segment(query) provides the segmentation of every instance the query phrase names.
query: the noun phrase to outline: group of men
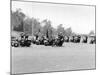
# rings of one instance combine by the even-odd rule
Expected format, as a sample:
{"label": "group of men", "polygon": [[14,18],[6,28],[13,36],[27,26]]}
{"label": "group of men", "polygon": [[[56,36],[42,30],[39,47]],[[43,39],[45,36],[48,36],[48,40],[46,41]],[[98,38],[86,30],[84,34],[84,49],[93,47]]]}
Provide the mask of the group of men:
{"label": "group of men", "polygon": [[96,37],[94,36],[88,36],[84,35],[84,36],[77,35],[75,36],[65,36],[65,42],[69,42],[78,43],[86,43],[95,44],[96,42]]}
{"label": "group of men", "polygon": [[46,35],[40,37],[37,35],[36,34],[32,40],[33,44],[41,45],[50,46],[62,46],[64,42],[64,38],[62,34],[58,34],[58,36],[56,38],[52,36],[51,37],[47,37]]}
{"label": "group of men", "polygon": [[46,35],[39,37],[41,36],[35,35],[31,37],[33,38],[29,39],[29,35],[28,35],[24,33],[23,32],[20,36],[20,39],[16,39],[13,41],[12,39],[11,44],[12,46],[17,47],[21,46],[22,47],[28,47],[32,44],[40,45],[51,46],[59,46],[59,47],[63,45],[64,41],[64,36],[61,34],[57,34],[59,35],[55,38],[51,37],[47,37]]}
{"label": "group of men", "polygon": [[[12,41],[12,46],[17,47],[19,46],[26,47],[24,46],[29,47],[32,43],[38,45],[52,46],[57,46],[61,47],[62,46],[64,42],[71,42],[76,43],[80,43],[82,38],[80,35],[74,36],[65,36],[61,33],[60,33],[55,37],[51,36],[51,37],[46,36],[48,35],[44,35],[40,37],[38,34],[33,36],[30,40],[29,37],[29,35],[28,35],[24,33],[23,32],[20,36],[21,39],[20,40],[16,39],[17,40]],[[84,36],[83,41],[82,39],[82,43],[87,43],[88,41],[88,36]],[[96,43],[96,38],[94,37],[92,37],[91,41],[90,39],[90,44],[92,44]]]}

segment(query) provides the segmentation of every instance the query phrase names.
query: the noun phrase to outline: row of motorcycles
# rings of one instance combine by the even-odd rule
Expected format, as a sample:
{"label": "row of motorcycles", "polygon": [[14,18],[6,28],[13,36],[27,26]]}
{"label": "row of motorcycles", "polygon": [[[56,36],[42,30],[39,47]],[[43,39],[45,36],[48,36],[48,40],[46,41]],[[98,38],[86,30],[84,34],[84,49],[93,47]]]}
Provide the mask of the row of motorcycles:
{"label": "row of motorcycles", "polygon": [[47,38],[46,36],[42,36],[41,38],[37,36],[33,36],[35,37],[31,39],[30,40],[28,35],[21,35],[20,38],[22,39],[19,39],[12,37],[11,42],[11,46],[14,47],[20,47],[18,46],[25,47],[30,47],[32,43],[33,44],[39,45],[52,46],[57,46],[61,47],[63,45],[64,41],[64,37],[60,35],[59,34],[57,38]]}
{"label": "row of motorcycles", "polygon": [[25,36],[21,36],[20,35],[21,39],[15,38],[17,37],[12,37],[11,40],[11,46],[14,47],[20,47],[18,46],[25,47],[30,47],[31,43],[31,40],[28,39],[28,36],[24,35]]}
{"label": "row of motorcycles", "polygon": [[[52,46],[57,46],[61,47],[62,46],[64,42],[71,42],[76,43],[80,43],[80,42],[82,38],[81,36],[77,36],[67,37],[69,36],[65,37],[62,35],[58,35],[58,36],[54,38],[50,37],[52,38],[48,38],[45,36],[40,37],[37,35],[36,34],[33,38],[29,39],[29,36],[25,34],[21,34],[23,35],[20,35],[20,39],[18,39],[14,37],[12,37],[11,42],[11,46],[14,47],[20,47],[18,46],[25,47],[30,47],[32,43],[33,44],[39,45]],[[90,44],[95,44],[96,42],[96,38],[94,37],[92,37],[91,41],[90,39]],[[87,43],[88,41],[88,37],[86,36],[84,36],[84,40],[83,38],[82,43]]]}
{"label": "row of motorcycles", "polygon": [[[82,37],[78,35],[79,36],[72,36],[70,37],[66,36],[65,38],[65,42],[69,42],[78,43],[83,43],[96,44],[96,37],[94,36],[89,36],[91,37],[86,36]],[[90,42],[89,40],[90,38]]]}
{"label": "row of motorcycles", "polygon": [[52,46],[62,46],[64,42],[64,37],[60,35],[59,34],[57,38],[47,38],[44,36],[43,36],[40,38],[36,37],[35,41],[34,39],[32,40],[33,44],[39,45]]}

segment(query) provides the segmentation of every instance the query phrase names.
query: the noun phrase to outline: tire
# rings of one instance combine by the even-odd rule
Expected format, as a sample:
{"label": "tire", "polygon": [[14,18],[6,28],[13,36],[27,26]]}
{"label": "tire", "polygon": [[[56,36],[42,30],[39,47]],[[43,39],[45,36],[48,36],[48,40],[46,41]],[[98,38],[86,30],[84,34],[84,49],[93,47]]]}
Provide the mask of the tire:
{"label": "tire", "polygon": [[46,42],[44,45],[47,46]]}
{"label": "tire", "polygon": [[12,48],[14,45],[14,43],[11,43]]}
{"label": "tire", "polygon": [[18,47],[19,46],[17,42],[16,44],[15,42],[14,47]]}
{"label": "tire", "polygon": [[26,46],[29,47],[30,47],[31,43],[27,43]]}
{"label": "tire", "polygon": [[30,44],[27,44],[26,47],[30,47]]}
{"label": "tire", "polygon": [[45,46],[48,46],[48,42],[45,42]]}

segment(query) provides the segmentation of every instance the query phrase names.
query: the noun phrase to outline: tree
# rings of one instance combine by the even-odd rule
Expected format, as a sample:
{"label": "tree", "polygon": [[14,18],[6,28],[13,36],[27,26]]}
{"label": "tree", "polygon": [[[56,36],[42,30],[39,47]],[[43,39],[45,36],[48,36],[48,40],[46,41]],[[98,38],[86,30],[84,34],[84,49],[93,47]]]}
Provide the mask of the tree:
{"label": "tree", "polygon": [[57,31],[58,34],[63,33],[61,34],[65,35],[65,31],[63,26],[62,28],[63,25],[61,23],[59,26],[58,24]]}
{"label": "tree", "polygon": [[11,12],[11,22],[12,26],[11,24],[12,30],[19,31],[23,31],[23,21],[25,17],[26,17],[24,13],[20,11],[22,10],[19,9],[14,12]]}
{"label": "tree", "polygon": [[31,35],[32,35],[32,19],[30,18],[26,18],[24,21],[24,26],[23,24],[24,32],[25,33]]}
{"label": "tree", "polygon": [[71,27],[67,28],[65,31],[65,35],[67,36],[71,36],[72,35],[72,31]]}
{"label": "tree", "polygon": [[32,18],[32,26],[33,32],[31,32],[35,35],[41,32],[41,27],[40,23],[38,19]]}
{"label": "tree", "polygon": [[94,31],[92,29],[89,34],[90,35],[95,35]]}
{"label": "tree", "polygon": [[42,29],[42,33],[45,35],[46,35],[47,38],[51,38],[53,33],[52,29],[53,27],[51,25],[51,21],[49,21],[46,19],[41,22],[45,24]]}

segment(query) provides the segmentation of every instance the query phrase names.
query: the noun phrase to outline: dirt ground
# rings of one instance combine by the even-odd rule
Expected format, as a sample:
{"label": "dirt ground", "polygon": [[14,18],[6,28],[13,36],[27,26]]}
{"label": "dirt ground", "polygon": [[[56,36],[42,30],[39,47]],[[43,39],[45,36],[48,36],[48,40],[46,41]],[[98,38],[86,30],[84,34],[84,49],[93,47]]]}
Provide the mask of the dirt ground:
{"label": "dirt ground", "polygon": [[32,46],[28,48],[29,47],[24,47],[12,48],[12,72],[13,74],[22,73],[30,73],[43,72],[54,71],[75,70],[92,69],[96,68],[95,67],[95,44],[85,44],[79,43],[81,44],[69,43],[65,43],[63,47],[56,47],[46,46],[36,45],[32,45]]}

